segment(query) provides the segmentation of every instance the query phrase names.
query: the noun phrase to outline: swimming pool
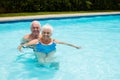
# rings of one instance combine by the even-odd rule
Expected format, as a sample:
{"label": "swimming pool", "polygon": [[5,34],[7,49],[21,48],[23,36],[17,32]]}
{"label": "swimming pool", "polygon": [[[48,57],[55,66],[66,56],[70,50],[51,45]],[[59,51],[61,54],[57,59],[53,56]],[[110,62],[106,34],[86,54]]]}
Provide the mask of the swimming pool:
{"label": "swimming pool", "polygon": [[58,19],[40,20],[40,21],[43,26],[46,22],[47,23],[51,24],[54,28],[54,32],[52,37],[56,39],[74,44],[80,46],[82,46],[82,49],[74,49],[74,48],[62,45],[57,45],[57,50],[56,55],[59,60],[60,64],[60,68],[59,70],[55,70],[38,66],[34,57],[33,51],[29,49],[23,50],[26,52],[22,53],[21,53],[17,50],[17,46],[18,46],[23,35],[30,32],[29,28],[31,21],[18,21],[7,23],[0,23],[0,40],[1,38],[0,47],[0,80],[120,80],[120,28],[120,15],[111,15],[107,16],[103,16],[85,17]]}

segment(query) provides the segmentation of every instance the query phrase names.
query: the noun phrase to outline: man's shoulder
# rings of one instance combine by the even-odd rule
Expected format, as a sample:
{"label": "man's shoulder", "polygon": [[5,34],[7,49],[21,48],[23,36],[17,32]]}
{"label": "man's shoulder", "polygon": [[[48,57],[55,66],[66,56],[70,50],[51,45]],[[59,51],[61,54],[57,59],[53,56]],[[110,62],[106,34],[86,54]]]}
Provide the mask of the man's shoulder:
{"label": "man's shoulder", "polygon": [[22,37],[25,39],[29,39],[30,35],[31,34],[26,34],[26,35]]}

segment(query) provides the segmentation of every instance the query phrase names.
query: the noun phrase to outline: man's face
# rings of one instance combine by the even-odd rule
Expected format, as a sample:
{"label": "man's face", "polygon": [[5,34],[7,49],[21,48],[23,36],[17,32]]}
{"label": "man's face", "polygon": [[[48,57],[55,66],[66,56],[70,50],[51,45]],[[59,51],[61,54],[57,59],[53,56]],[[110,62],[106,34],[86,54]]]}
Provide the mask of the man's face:
{"label": "man's face", "polygon": [[35,34],[39,34],[40,30],[40,25],[37,23],[33,23],[31,29],[32,33]]}

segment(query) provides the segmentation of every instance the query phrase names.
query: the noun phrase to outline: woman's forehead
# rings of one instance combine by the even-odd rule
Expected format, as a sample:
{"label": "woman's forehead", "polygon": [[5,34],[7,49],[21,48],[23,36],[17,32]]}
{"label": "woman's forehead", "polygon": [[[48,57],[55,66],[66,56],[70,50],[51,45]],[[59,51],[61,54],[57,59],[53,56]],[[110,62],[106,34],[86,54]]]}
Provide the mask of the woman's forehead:
{"label": "woman's forehead", "polygon": [[46,32],[51,32],[51,29],[44,29],[41,31]]}

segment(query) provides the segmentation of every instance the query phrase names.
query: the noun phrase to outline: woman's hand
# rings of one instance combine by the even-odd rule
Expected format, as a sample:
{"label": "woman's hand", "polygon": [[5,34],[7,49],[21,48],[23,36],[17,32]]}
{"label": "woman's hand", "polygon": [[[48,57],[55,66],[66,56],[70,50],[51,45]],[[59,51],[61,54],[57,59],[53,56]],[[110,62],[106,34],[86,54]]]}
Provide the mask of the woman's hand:
{"label": "woman's hand", "polygon": [[21,44],[20,47],[19,45],[17,49],[21,52],[24,52],[21,50],[22,46]]}
{"label": "woman's hand", "polygon": [[74,47],[77,49],[78,49],[82,48],[79,46]]}

